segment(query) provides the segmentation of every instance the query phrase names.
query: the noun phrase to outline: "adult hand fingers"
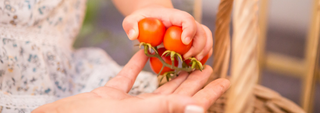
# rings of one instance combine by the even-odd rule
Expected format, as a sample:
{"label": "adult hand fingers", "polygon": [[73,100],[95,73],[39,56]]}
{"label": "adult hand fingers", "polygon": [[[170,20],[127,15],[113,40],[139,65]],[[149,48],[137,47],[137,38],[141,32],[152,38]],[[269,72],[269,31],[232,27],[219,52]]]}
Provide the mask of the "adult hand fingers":
{"label": "adult hand fingers", "polygon": [[[92,93],[86,92],[88,93],[83,93],[72,96],[58,100],[54,102],[47,104],[43,105],[39,107],[33,111],[31,112],[35,113],[39,113],[48,112],[48,111],[50,112],[48,113],[53,112],[60,106],[71,105],[68,103],[71,103],[75,101],[86,99],[100,98],[99,97],[99,96],[93,93]],[[67,103],[69,104],[66,104]]]}
{"label": "adult hand fingers", "polygon": [[[161,96],[155,96],[151,98],[145,99],[139,104],[132,105],[133,107],[137,109],[141,108],[142,111],[139,112],[143,112],[150,113],[156,112],[163,113],[188,113],[186,112],[185,112],[185,108],[189,105],[196,105],[196,101],[190,97],[189,96],[175,95],[163,95]],[[204,109],[203,108],[199,108],[201,109],[203,113],[204,113]],[[199,112],[200,113],[201,111]]]}
{"label": "adult hand fingers", "polygon": [[143,50],[141,50],[137,52],[123,68],[119,73],[119,74],[112,79],[108,82],[107,82],[105,86],[110,87],[112,87],[118,89],[122,91],[127,92],[130,90],[134,83],[137,76],[141,71],[145,65],[148,59],[149,58],[145,55]]}
{"label": "adult hand fingers", "polygon": [[184,72],[183,72],[181,73],[180,73],[178,77],[166,83],[160,87],[155,91],[154,92],[154,93],[159,94],[170,94],[174,92],[180,85],[188,76],[188,73]]}
{"label": "adult hand fingers", "polygon": [[209,83],[205,88],[196,93],[193,97],[198,103],[198,104],[202,105],[205,109],[208,109],[212,103],[216,101],[229,87],[230,83],[229,80],[223,78],[219,78],[221,79],[218,79]]}
{"label": "adult hand fingers", "polygon": [[212,68],[210,66],[206,65],[204,69],[204,70],[201,71],[199,70],[192,72],[188,77],[174,92],[174,94],[184,95],[187,96],[191,96],[195,94],[197,92],[204,86],[212,72]]}

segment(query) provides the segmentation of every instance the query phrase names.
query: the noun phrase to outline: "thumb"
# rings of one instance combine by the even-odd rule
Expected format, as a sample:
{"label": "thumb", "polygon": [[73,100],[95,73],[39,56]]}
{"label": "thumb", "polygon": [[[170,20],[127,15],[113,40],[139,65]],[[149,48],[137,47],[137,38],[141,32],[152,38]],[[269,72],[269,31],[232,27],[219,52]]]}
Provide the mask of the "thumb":
{"label": "thumb", "polygon": [[127,35],[130,40],[134,40],[138,38],[139,32],[138,25],[138,21],[139,21],[144,18],[145,18],[144,16],[137,14],[132,14],[128,16],[124,19],[122,24],[123,28]]}

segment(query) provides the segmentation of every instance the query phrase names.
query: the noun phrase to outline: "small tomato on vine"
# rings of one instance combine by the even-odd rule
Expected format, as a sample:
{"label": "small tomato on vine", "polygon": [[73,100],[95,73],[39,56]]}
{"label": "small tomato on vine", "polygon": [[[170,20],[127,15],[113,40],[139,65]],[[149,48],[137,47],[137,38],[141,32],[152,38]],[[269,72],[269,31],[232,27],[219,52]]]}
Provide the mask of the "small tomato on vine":
{"label": "small tomato on vine", "polygon": [[183,44],[182,39],[181,41],[182,28],[178,26],[172,26],[168,28],[165,34],[163,41],[164,47],[168,50],[173,51],[182,55],[189,51],[190,47],[191,48],[193,41],[191,41],[191,43],[187,45]]}
{"label": "small tomato on vine", "polygon": [[[151,68],[154,72],[158,74],[160,71],[163,65],[159,59],[155,57],[151,57],[150,60],[150,64]],[[171,65],[172,63],[170,57],[171,56],[161,56],[162,59],[167,63]],[[165,73],[166,72],[173,71],[175,70],[168,68],[170,67],[164,67],[161,73],[159,74],[161,75]],[[159,55],[162,55],[166,49],[164,48],[159,48],[158,51]],[[174,62],[174,66],[178,66],[178,62],[176,59]]]}
{"label": "small tomato on vine", "polygon": [[152,18],[145,18],[141,20],[138,23],[139,34],[138,38],[139,42],[149,43],[150,44],[154,47],[160,45],[162,43],[166,28],[162,22],[158,19]]}
{"label": "small tomato on vine", "polygon": [[[203,58],[200,62],[201,62],[203,66],[209,58],[209,54],[208,54],[204,57]],[[185,63],[190,66],[192,65],[190,60],[188,59],[189,60],[185,60]]]}

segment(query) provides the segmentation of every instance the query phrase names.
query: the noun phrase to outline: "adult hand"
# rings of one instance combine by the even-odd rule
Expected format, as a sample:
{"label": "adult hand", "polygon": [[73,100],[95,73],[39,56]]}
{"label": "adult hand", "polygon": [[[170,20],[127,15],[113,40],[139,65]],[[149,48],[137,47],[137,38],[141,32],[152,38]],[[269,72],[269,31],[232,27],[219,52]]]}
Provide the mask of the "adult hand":
{"label": "adult hand", "polygon": [[119,112],[142,113],[169,112],[167,113],[189,112],[203,112],[229,87],[229,81],[225,79],[218,79],[210,83],[203,88],[212,71],[211,67],[207,66],[206,65],[204,71],[195,71],[189,75],[186,73],[182,73],[177,77],[160,87],[152,93],[143,94],[136,96],[132,96],[127,94],[131,88],[138,74],[147,62],[148,58],[142,51],[135,54],[126,66],[122,70],[119,74],[104,85],[90,92],[80,94],[62,99],[55,102],[44,105],[34,110],[33,113],[41,113],[45,112],[50,113],[86,113],[90,112],[95,113],[111,112],[109,113]]}

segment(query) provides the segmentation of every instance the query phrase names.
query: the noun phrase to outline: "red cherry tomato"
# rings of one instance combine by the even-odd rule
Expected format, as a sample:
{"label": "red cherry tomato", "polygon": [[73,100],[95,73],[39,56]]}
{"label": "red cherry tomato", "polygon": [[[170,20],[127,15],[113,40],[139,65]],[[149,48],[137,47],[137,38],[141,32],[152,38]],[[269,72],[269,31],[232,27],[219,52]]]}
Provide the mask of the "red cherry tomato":
{"label": "red cherry tomato", "polygon": [[182,40],[181,39],[182,28],[178,26],[172,26],[168,28],[165,34],[163,42],[164,46],[167,50],[174,51],[182,55],[189,51],[190,47],[191,48],[192,45],[192,41],[191,43],[187,45],[183,44]]}
{"label": "red cherry tomato", "polygon": [[[157,74],[159,73],[163,65],[159,59],[155,57],[151,57],[150,60],[150,65],[152,70]],[[171,65],[172,63],[170,57],[171,56],[164,57],[166,56],[162,56],[162,59],[167,63]],[[164,68],[160,74],[161,75],[165,73],[166,72],[172,71],[174,70],[167,67],[164,67]],[[166,49],[164,48],[159,48],[158,51],[159,55],[162,55]],[[175,67],[176,66],[178,66],[178,62],[176,59],[174,62]]]}
{"label": "red cherry tomato", "polygon": [[144,18],[138,22],[139,34],[138,38],[139,42],[143,42],[151,44],[154,47],[160,45],[162,43],[164,34],[166,29],[164,25],[160,20],[153,18]]}
{"label": "red cherry tomato", "polygon": [[203,58],[200,62],[204,65],[208,59],[209,58],[209,54],[208,54],[204,57]]}

